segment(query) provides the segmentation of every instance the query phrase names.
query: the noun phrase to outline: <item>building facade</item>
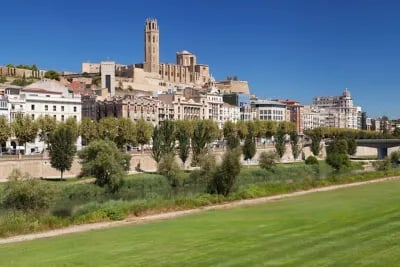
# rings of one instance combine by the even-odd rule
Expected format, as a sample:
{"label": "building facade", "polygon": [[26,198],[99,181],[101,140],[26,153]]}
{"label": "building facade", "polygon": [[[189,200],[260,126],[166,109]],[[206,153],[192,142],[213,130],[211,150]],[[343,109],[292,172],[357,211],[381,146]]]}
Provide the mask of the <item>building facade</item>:
{"label": "building facade", "polygon": [[276,101],[266,100],[252,100],[251,104],[253,109],[255,113],[255,119],[258,120],[265,120],[278,121],[278,122],[287,120],[286,115],[286,105],[282,103]]}
{"label": "building facade", "polygon": [[346,88],[341,96],[332,96],[324,97],[326,96],[316,97],[313,98],[313,104],[316,108],[326,110],[329,116],[326,121],[327,123],[324,127],[346,128],[357,129],[361,129],[361,113],[362,115],[361,107],[353,106],[353,100],[351,96],[350,91]]}

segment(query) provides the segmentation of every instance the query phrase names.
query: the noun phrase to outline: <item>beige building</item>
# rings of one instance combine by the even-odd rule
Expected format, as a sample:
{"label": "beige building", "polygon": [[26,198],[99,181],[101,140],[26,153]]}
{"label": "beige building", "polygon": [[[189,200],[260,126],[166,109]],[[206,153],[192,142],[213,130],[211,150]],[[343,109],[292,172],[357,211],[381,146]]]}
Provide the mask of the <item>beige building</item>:
{"label": "beige building", "polygon": [[[166,63],[160,63],[160,32],[157,20],[153,19],[147,19],[145,23],[144,32],[144,63],[128,65],[115,64],[116,86],[126,89],[151,92],[160,92],[169,89],[182,89],[191,86],[203,86],[209,80],[210,76],[209,66],[204,64],[198,64],[197,59],[195,55],[185,50],[176,53],[176,64]],[[101,67],[99,63],[90,63],[84,62],[82,65],[82,72],[91,73],[100,73]]]}
{"label": "beige building", "polygon": [[159,63],[160,54],[159,53],[159,27],[156,19],[147,19],[145,25],[145,38],[144,43],[145,53],[144,72],[158,73],[161,79],[166,82],[201,85],[207,82],[209,78],[209,66],[202,64],[197,64],[196,56],[188,51],[184,50],[176,54],[176,64],[164,63]]}
{"label": "beige building", "polygon": [[216,86],[218,90],[222,93],[234,93],[245,94],[249,95],[250,93],[249,86],[247,81],[235,80],[225,80],[227,81],[222,81],[216,82]]}
{"label": "beige building", "polygon": [[122,117],[130,119],[135,122],[140,119],[143,119],[147,121],[152,123],[154,126],[158,125],[159,117],[159,109],[160,103],[157,99],[150,96],[141,96],[139,97],[130,95],[126,95],[122,101]]}
{"label": "beige building", "polygon": [[207,99],[204,95],[200,95],[195,98],[186,98],[183,93],[183,90],[179,90],[175,92],[159,94],[158,99],[166,105],[173,107],[174,110],[173,115],[174,113],[173,120],[192,119],[205,119],[209,118],[209,112],[208,108]]}

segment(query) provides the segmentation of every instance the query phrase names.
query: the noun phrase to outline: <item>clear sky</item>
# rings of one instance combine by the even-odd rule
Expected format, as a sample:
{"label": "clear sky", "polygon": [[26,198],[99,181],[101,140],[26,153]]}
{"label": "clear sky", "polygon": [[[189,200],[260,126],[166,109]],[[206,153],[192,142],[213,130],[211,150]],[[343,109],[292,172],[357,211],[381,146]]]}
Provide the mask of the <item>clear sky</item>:
{"label": "clear sky", "polygon": [[103,60],[113,60],[118,63],[129,64],[143,62],[143,31],[145,18],[149,17],[158,18],[160,30],[160,62],[175,62],[175,53],[184,49],[196,54],[198,62],[209,65],[213,76],[218,80],[235,75],[241,79],[249,81],[251,92],[260,97],[270,98],[293,99],[309,105],[314,96],[340,95],[346,87],[351,91],[355,105],[360,105],[372,117],[386,115],[392,118],[400,118],[400,1],[368,0],[321,0],[317,1],[261,0],[234,1],[224,0],[156,0],[141,1],[125,0],[114,1],[74,0],[65,1],[49,0],[2,1],[0,12],[1,31],[0,44],[0,64],[37,64],[40,69],[51,69],[70,71],[80,71],[82,61],[99,62]]}

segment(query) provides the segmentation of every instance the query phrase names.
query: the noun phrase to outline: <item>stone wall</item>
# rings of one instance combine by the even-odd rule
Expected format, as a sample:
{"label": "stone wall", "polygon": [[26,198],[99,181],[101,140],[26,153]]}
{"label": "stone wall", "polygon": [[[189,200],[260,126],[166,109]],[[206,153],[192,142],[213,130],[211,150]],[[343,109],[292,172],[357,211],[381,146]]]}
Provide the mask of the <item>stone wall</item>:
{"label": "stone wall", "polygon": [[[23,173],[27,172],[32,176],[36,178],[42,177],[47,178],[59,178],[61,173],[57,170],[51,167],[49,158],[43,158],[40,156],[25,156],[22,158],[15,157],[6,158],[3,155],[0,159],[0,181],[5,181],[12,171],[14,169],[20,169]],[[140,167],[141,170],[152,172],[156,171],[157,166],[150,153],[146,152],[147,153],[138,153],[132,154],[131,163],[131,168],[130,173],[136,173],[136,167]],[[64,177],[77,177],[80,173],[81,169],[81,165],[78,158],[75,158],[70,171],[64,173]],[[358,147],[356,156],[367,156],[376,155],[376,148]],[[274,147],[271,145],[258,148],[256,154],[253,159],[253,161],[248,164],[255,164],[258,160],[259,155],[264,151],[273,151]],[[293,157],[291,153],[290,145],[287,145],[285,154],[282,158],[281,162],[289,162],[293,161]],[[212,149],[211,151],[215,154],[217,162],[221,162],[225,149]],[[177,155],[178,164],[186,169],[190,168],[191,156],[190,154],[189,157],[184,167]],[[305,147],[303,151],[306,157],[312,154],[309,147]],[[323,159],[326,155],[324,147],[319,158]],[[390,148],[389,153],[393,151],[398,151],[400,147]],[[243,163],[243,155],[241,160]]]}
{"label": "stone wall", "polygon": [[15,68],[11,68],[0,66],[0,76],[5,76],[19,78],[24,78],[22,77],[29,78],[38,78],[38,79],[44,76],[45,71],[38,70],[36,71],[24,69]]}

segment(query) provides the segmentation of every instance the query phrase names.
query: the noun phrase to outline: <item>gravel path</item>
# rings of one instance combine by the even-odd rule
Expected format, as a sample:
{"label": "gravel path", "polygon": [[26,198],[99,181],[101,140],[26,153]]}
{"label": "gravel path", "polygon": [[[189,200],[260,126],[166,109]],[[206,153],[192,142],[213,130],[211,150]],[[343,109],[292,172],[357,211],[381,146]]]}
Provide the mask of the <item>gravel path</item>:
{"label": "gravel path", "polygon": [[272,196],[253,199],[241,200],[228,203],[209,206],[188,210],[168,212],[140,217],[130,217],[124,220],[120,221],[103,222],[97,223],[70,226],[65,228],[57,229],[45,232],[22,235],[5,238],[0,239],[0,244],[10,243],[58,236],[67,234],[83,232],[100,229],[115,227],[124,225],[139,224],[149,222],[169,219],[191,214],[199,213],[206,210],[213,210],[229,208],[247,205],[251,205],[263,203],[270,201],[278,200],[290,197],[303,195],[315,192],[329,191],[342,188],[351,187],[368,184],[392,180],[399,180],[400,176],[396,176],[361,182],[352,183],[348,184],[336,185],[295,192],[291,193]]}

